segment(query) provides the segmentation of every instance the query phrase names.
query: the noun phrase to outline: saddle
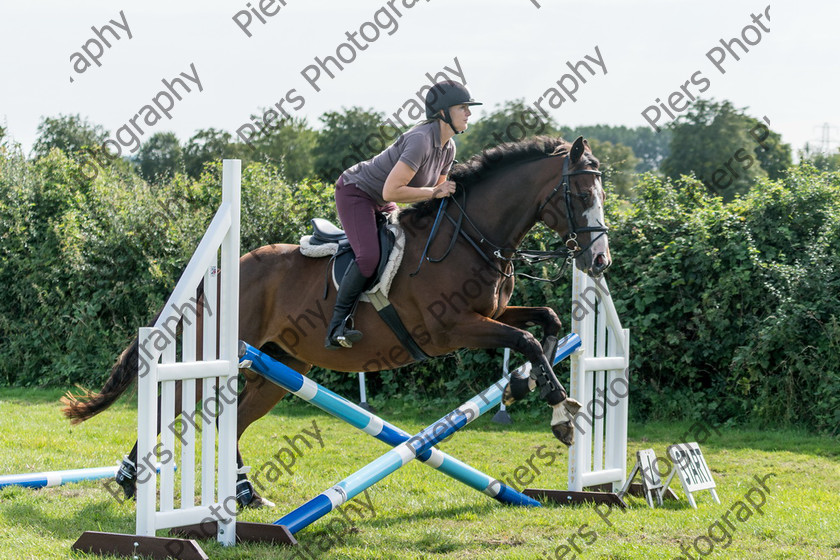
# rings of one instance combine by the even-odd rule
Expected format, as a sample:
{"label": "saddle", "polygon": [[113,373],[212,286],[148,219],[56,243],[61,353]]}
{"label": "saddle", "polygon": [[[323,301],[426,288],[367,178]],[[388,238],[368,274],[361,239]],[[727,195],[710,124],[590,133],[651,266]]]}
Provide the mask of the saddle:
{"label": "saddle", "polygon": [[[309,238],[302,239],[302,247],[306,243],[312,251],[301,249],[308,256],[316,256],[314,253],[319,253],[317,256],[331,256],[332,264],[330,268],[334,286],[338,288],[349,266],[356,257],[345,232],[324,218],[315,218],[311,220],[313,232]],[[396,237],[393,231],[387,227],[387,218],[377,216],[377,223],[380,251],[380,259],[375,273],[369,281],[366,290],[378,284],[385,274],[388,267],[391,255],[396,243]],[[325,295],[328,289],[328,284],[325,288]]]}
{"label": "saddle", "polygon": [[[380,246],[380,258],[376,273],[372,276],[359,301],[370,302],[382,319],[391,329],[412,357],[419,362],[430,358],[419,346],[405,327],[388,298],[391,283],[401,263],[406,237],[397,224],[389,224],[385,214],[377,214],[378,235]],[[327,274],[331,273],[334,285],[337,289],[355,255],[344,232],[329,221],[321,218],[315,218],[311,221],[314,233],[301,239],[301,253],[310,257],[330,257],[332,262],[327,268]],[[329,287],[329,279],[325,279],[324,299],[326,299]]]}

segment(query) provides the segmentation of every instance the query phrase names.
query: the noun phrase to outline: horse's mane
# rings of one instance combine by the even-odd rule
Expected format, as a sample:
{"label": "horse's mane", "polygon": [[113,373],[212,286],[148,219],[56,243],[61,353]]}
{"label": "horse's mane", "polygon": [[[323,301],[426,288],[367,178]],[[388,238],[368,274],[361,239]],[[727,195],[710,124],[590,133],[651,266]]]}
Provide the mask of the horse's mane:
{"label": "horse's mane", "polygon": [[[484,179],[491,174],[514,166],[526,161],[530,161],[544,157],[559,155],[568,152],[571,145],[560,137],[536,136],[519,142],[505,143],[484,150],[463,163],[457,163],[451,170],[450,179],[456,182],[458,190],[467,189]],[[402,211],[400,216],[419,218],[436,213],[442,199],[432,199],[416,203]]]}

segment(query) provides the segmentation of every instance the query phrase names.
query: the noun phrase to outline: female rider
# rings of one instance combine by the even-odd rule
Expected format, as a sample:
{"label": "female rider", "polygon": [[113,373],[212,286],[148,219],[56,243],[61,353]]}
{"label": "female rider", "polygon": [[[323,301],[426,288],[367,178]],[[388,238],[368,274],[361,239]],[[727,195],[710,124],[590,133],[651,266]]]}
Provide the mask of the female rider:
{"label": "female rider", "polygon": [[447,178],[455,153],[454,135],[466,131],[471,105],[482,105],[472,99],[466,87],[457,82],[447,80],[438,83],[427,92],[425,102],[427,120],[404,133],[390,146],[373,158],[359,163],[343,172],[336,184],[335,195],[338,214],[355,254],[355,260],[348,268],[340,284],[332,319],[327,329],[326,348],[350,347],[362,337],[362,332],[347,327],[357,300],[376,270],[380,257],[380,251],[376,221],[376,212],[391,212],[397,209],[396,203],[410,203],[449,196],[455,191],[455,184]]}

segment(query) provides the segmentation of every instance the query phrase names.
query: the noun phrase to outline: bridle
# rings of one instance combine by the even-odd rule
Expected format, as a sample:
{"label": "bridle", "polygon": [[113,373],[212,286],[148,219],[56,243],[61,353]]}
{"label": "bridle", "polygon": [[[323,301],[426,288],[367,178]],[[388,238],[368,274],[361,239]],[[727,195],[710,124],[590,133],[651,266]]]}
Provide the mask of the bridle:
{"label": "bridle", "polygon": [[[563,193],[569,230],[563,241],[566,252],[567,263],[588,250],[599,238],[607,233],[608,229],[605,225],[577,227],[573,212],[571,185],[570,177],[577,175],[593,175],[600,178],[603,174],[598,170],[583,169],[569,172],[569,156],[564,159],[561,183],[555,187],[545,200],[539,206],[537,210],[537,218],[539,219],[544,209],[550,202],[562,189]],[[582,249],[576,240],[579,233],[597,233],[597,236],[591,236],[590,243]],[[536,253],[544,253],[551,256],[560,256],[556,250],[546,252],[533,252]],[[577,194],[578,197],[585,200],[588,194]]]}
{"label": "bridle", "polygon": [[[564,263],[557,275],[550,279],[541,278],[522,273],[517,273],[521,276],[538,281],[555,282],[561,277],[565,269],[572,261],[590,248],[599,238],[607,233],[608,229],[605,225],[577,227],[572,207],[571,176],[587,174],[602,177],[601,171],[585,169],[570,171],[569,160],[571,155],[567,152],[546,157],[564,156],[564,160],[561,181],[537,208],[536,219],[539,220],[544,209],[559,192],[563,192],[569,230],[563,240],[563,246],[557,249],[548,251],[532,251],[501,247],[488,240],[465,211],[466,191],[463,192],[464,201],[463,206],[454,196],[443,198],[416,270],[410,276],[416,276],[425,260],[432,262],[440,262],[446,258],[453,248],[459,235],[463,236],[485,261],[505,278],[514,277],[513,262],[517,260],[533,264],[560,257],[564,259]],[[455,229],[451,242],[441,258],[428,257],[428,250],[437,233],[441,221],[444,216],[449,220]],[[584,248],[580,246],[577,240],[578,233],[597,233]],[[460,211],[460,215],[457,220],[445,212],[450,198]],[[462,227],[465,218],[478,235],[477,239],[465,232]],[[505,263],[501,268],[485,252],[483,245],[491,247],[493,257]],[[589,195],[583,194],[575,194],[584,200]]]}

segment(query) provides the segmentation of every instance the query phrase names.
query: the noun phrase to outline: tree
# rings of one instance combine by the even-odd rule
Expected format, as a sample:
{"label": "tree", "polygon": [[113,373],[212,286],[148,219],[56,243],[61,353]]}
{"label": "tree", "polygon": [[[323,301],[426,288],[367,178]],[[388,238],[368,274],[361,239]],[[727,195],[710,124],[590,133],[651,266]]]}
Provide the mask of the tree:
{"label": "tree", "polygon": [[[667,176],[677,179],[680,175],[694,173],[710,191],[730,201],[735,195],[745,193],[759,178],[768,176],[768,170],[762,164],[766,164],[775,175],[790,164],[790,146],[780,142],[778,134],[757,128],[758,121],[746,115],[743,109],[737,109],[728,100],[721,103],[710,100],[698,99],[687,112],[669,125],[672,132],[671,150],[669,156],[662,162],[661,169]],[[761,145],[758,140],[765,137],[765,131],[770,133]]]}
{"label": "tree", "polygon": [[109,132],[99,125],[93,125],[86,118],[82,119],[80,115],[60,115],[56,117],[43,117],[37,128],[38,137],[33,147],[33,155],[38,158],[47,155],[52,148],[57,148],[68,154],[80,151],[83,147],[99,148],[109,136]]}
{"label": "tree", "polygon": [[555,122],[550,115],[544,116],[532,107],[525,105],[523,99],[511,101],[507,101],[503,104],[497,104],[495,109],[487,115],[482,112],[482,116],[471,123],[465,134],[456,136],[457,147],[457,159],[463,161],[487,148],[508,142],[516,142],[531,136],[544,135],[556,135],[558,131]]}
{"label": "tree", "polygon": [[574,127],[575,132],[589,139],[594,139],[629,146],[637,159],[636,172],[641,173],[658,169],[670,150],[671,132],[666,129],[657,133],[647,126],[632,128],[624,126],[595,125]]}
{"label": "tree", "polygon": [[194,178],[200,177],[205,163],[217,161],[224,159],[247,159],[248,154],[241,144],[235,143],[231,133],[213,128],[198,130],[187,142],[183,150],[184,167],[188,175]]}
{"label": "tree", "polygon": [[820,171],[840,171],[840,148],[833,153],[825,153],[820,150],[813,148],[810,143],[806,143],[804,149],[798,152],[799,159],[801,163],[808,163]]}
{"label": "tree", "polygon": [[781,179],[784,173],[792,164],[792,153],[791,146],[782,142],[780,134],[769,129],[764,123],[757,119],[749,118],[750,132],[751,139],[759,144],[755,149],[756,157],[770,179],[774,180]]}
{"label": "tree", "polygon": [[[314,169],[314,159],[313,152],[316,143],[317,133],[309,127],[305,118],[284,117],[272,121],[262,129],[256,137],[247,144],[252,150],[251,160],[262,161],[277,168],[288,181],[295,183],[313,175]],[[252,120],[261,121],[263,117],[252,115]],[[270,114],[268,109],[260,114]]]}
{"label": "tree", "polygon": [[376,155],[392,143],[404,131],[384,123],[384,114],[371,109],[367,110],[359,107],[343,108],[341,112],[326,112],[319,118],[325,126],[318,134],[314,151],[315,175],[325,181],[330,182],[336,181],[342,172],[356,163],[366,160]]}
{"label": "tree", "polygon": [[183,170],[184,162],[182,149],[178,140],[174,133],[168,132],[160,132],[152,135],[140,148],[137,157],[141,176],[150,183],[159,183],[173,178],[177,171]]}
{"label": "tree", "polygon": [[604,183],[609,191],[629,200],[633,194],[633,187],[636,177],[636,169],[639,160],[635,157],[632,149],[624,144],[598,140],[593,138],[590,143],[593,153],[599,160],[601,164],[600,168],[604,174]]}

